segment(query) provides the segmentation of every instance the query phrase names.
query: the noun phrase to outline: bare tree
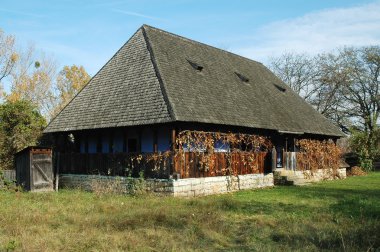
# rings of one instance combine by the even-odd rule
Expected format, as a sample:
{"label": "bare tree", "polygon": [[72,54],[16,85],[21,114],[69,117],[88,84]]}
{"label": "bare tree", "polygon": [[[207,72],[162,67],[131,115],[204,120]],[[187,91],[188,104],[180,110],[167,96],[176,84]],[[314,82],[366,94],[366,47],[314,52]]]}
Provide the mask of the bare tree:
{"label": "bare tree", "polygon": [[276,73],[276,75],[292,88],[292,89],[307,101],[314,95],[316,91],[316,87],[314,81],[317,74],[317,69],[315,66],[315,62],[314,58],[306,54],[287,53],[277,58],[272,58],[270,65],[271,70]]}
{"label": "bare tree", "polygon": [[271,60],[270,68],[286,83],[296,92],[300,94],[304,99],[315,107],[320,112],[335,122],[345,133],[349,132],[353,129],[360,131],[365,135],[365,148],[367,152],[367,157],[371,159],[378,153],[376,142],[379,136],[378,129],[380,109],[380,46],[369,46],[358,48],[348,47],[337,50],[333,52],[322,54],[313,57],[303,54],[285,54],[282,56]]}
{"label": "bare tree", "polygon": [[314,79],[314,84],[317,88],[313,97],[310,102],[321,114],[332,120],[335,124],[341,128],[343,132],[348,133],[351,126],[351,119],[344,114],[345,106],[345,102],[341,95],[340,89],[345,80],[345,75],[339,71],[343,70],[339,66],[338,60],[336,58],[333,54],[320,54],[314,58],[316,63],[315,64],[318,74]]}
{"label": "bare tree", "polygon": [[327,82],[325,81],[326,75],[326,69],[325,62],[327,58],[326,56],[312,56],[305,54],[287,53],[279,57],[270,59],[270,67],[273,72],[309,103],[315,107],[315,109],[333,121],[346,132],[347,128],[344,124],[344,119],[340,113],[336,113],[339,107],[339,100],[337,95],[338,87],[332,83]]}
{"label": "bare tree", "polygon": [[359,48],[346,48],[339,50],[337,54],[329,54],[334,60],[332,64],[328,64],[328,68],[332,73],[333,78],[328,81],[334,85],[339,86],[339,93],[341,97],[341,110],[345,117],[349,119],[356,129],[363,132],[366,140],[365,144],[367,152],[366,156],[372,160],[379,151],[377,148],[378,129],[380,110],[380,46],[370,46]]}
{"label": "bare tree", "polygon": [[5,35],[5,34],[0,28],[0,83],[1,87],[0,87],[2,90],[2,85],[1,85],[4,78],[8,77],[11,73],[19,57],[15,49],[15,40],[14,36]]}
{"label": "bare tree", "polygon": [[49,117],[50,110],[52,110],[54,106],[54,100],[53,87],[56,76],[56,66],[55,61],[51,58],[46,56],[42,53],[37,53],[33,46],[29,46],[27,50],[20,50],[19,54],[19,60],[15,65],[13,70],[11,71],[9,81],[11,85],[11,92],[6,95],[6,100],[11,101],[25,100],[29,101],[38,108],[38,109],[45,117]]}

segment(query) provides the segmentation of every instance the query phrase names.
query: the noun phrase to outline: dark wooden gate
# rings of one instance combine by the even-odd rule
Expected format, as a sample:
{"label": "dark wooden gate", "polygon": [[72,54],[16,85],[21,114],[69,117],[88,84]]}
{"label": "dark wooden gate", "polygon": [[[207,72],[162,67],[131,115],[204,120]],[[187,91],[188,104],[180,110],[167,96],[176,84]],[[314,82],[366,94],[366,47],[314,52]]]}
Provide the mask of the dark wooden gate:
{"label": "dark wooden gate", "polygon": [[52,151],[50,148],[34,147],[29,147],[21,151],[16,154],[16,175],[17,183],[22,186],[25,190],[32,191],[49,191],[54,189],[53,184],[53,176],[52,155]]}

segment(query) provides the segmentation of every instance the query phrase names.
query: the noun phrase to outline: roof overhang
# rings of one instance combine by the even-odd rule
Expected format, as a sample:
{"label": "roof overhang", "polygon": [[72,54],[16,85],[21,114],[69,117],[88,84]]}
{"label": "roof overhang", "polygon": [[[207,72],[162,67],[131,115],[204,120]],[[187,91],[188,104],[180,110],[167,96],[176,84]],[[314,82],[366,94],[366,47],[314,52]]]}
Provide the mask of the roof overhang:
{"label": "roof overhang", "polygon": [[279,130],[277,131],[281,134],[288,134],[301,135],[306,134],[304,132],[294,131],[289,131]]}

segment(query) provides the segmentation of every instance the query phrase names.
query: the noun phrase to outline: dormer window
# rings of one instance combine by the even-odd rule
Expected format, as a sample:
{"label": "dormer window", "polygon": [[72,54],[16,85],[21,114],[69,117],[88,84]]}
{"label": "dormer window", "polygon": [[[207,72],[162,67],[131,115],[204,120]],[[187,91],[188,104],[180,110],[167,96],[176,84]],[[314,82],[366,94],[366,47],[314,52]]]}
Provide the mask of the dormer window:
{"label": "dormer window", "polygon": [[279,91],[284,92],[286,91],[286,88],[280,86],[276,84],[273,84]]}
{"label": "dormer window", "polygon": [[234,72],[237,76],[242,82],[247,83],[249,82],[249,79],[243,75],[237,72]]}
{"label": "dormer window", "polygon": [[187,60],[190,65],[196,70],[200,72],[201,72],[203,68],[204,67],[192,61],[188,60]]}

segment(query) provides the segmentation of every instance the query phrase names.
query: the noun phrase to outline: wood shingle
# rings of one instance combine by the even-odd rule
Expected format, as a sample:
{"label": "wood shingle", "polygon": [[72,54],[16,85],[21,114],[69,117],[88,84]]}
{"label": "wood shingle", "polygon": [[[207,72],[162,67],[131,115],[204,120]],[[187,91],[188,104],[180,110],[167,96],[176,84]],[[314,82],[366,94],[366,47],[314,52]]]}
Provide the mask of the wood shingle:
{"label": "wood shingle", "polygon": [[341,136],[342,132],[295,93],[263,65],[258,62],[188,39],[149,26],[143,25],[132,37],[92,79],[74,99],[53,119],[45,130],[45,133],[91,129],[153,124],[178,121],[207,123],[296,132],[334,136]]}

